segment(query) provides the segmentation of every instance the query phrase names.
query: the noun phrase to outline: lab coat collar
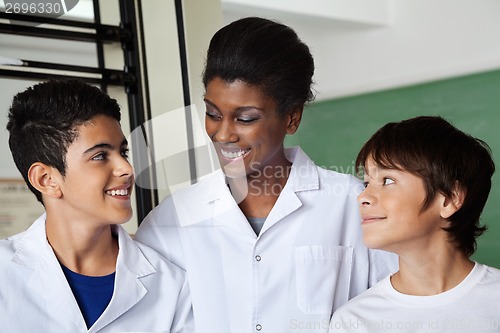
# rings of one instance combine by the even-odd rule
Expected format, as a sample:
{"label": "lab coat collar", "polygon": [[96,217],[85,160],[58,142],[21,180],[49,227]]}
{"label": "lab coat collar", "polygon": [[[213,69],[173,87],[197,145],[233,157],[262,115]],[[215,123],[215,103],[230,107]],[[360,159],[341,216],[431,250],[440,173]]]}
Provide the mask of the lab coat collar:
{"label": "lab coat collar", "polygon": [[59,262],[56,257],[46,238],[45,225],[46,214],[44,214],[34,222],[30,228],[23,233],[15,236],[14,242],[15,252],[12,260],[16,263],[27,268],[26,279],[34,294],[44,300],[53,307],[53,311],[66,318],[75,324],[75,332],[87,331],[85,322],[75,299],[63,272]]}
{"label": "lab coat collar", "polygon": [[[59,311],[60,315],[72,320],[78,328],[74,331],[87,331],[86,326],[77,303],[56,257],[46,238],[45,226],[46,214],[39,217],[28,230],[18,236],[14,241],[15,251],[13,261],[31,271],[31,276],[28,280],[36,294],[42,297],[55,307],[54,311]],[[156,272],[155,268],[151,265],[137,245],[129,236],[122,226],[117,225],[113,227],[118,236],[119,250],[113,295],[108,307],[89,330],[89,332],[96,332],[109,324],[135,305],[145,296],[148,291],[139,279]]]}
{"label": "lab coat collar", "polygon": [[208,181],[210,182],[206,196],[206,203],[209,204],[213,203],[212,218],[215,224],[225,225],[228,227],[252,236],[258,238],[268,229],[273,225],[303,205],[296,193],[301,191],[314,190],[319,189],[319,177],[317,168],[312,160],[298,147],[285,148],[285,155],[288,160],[292,162],[292,169],[288,180],[269,216],[268,216],[259,236],[256,236],[248,221],[239,208],[237,203],[232,196],[229,189],[226,184],[224,173],[219,169]]}
{"label": "lab coat collar", "polygon": [[[287,186],[293,191],[296,192],[319,189],[319,178],[317,168],[313,161],[306,155],[300,147],[292,147],[290,148],[285,148],[285,156],[292,164],[292,169],[287,182]],[[211,202],[218,200],[227,195],[231,195],[226,183],[225,176],[222,170],[220,169],[214,172],[214,176],[210,178],[210,185],[206,197],[206,202]]]}
{"label": "lab coat collar", "polygon": [[131,308],[141,300],[146,295],[148,291],[140,280],[144,277],[156,273],[155,269],[152,265],[146,258],[137,245],[130,237],[121,225],[115,225],[113,227],[118,236],[119,252],[117,260],[114,292],[111,300],[108,306],[103,313],[90,329],[88,333],[96,332],[102,329]]}
{"label": "lab coat collar", "polygon": [[297,192],[311,190],[319,190],[319,177],[317,167],[313,161],[306,155],[300,147],[285,148],[285,155],[288,160],[292,162],[292,169],[286,185],[290,184],[292,191]]}

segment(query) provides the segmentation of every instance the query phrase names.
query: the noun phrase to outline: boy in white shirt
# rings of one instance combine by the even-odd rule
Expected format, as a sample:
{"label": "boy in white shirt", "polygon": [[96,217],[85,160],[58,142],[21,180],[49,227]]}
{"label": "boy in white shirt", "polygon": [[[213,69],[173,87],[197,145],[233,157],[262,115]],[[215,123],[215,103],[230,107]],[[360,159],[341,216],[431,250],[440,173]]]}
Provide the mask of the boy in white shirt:
{"label": "boy in white shirt", "polygon": [[365,190],[358,197],[362,219],[363,239],[368,248],[380,249],[399,254],[399,271],[389,276],[339,309],[331,319],[330,332],[500,332],[500,311],[497,303],[500,298],[500,270],[469,260],[476,248],[476,238],[485,231],[486,227],[480,225],[479,218],[488,197],[495,166],[486,143],[462,132],[440,117],[419,117],[395,123],[389,123],[376,132],[360,151],[355,164],[364,169]]}
{"label": "boy in white shirt", "polygon": [[9,144],[15,163],[30,189],[45,208],[45,213],[26,231],[0,241],[0,298],[1,330],[7,332],[143,332],[148,331],[193,332],[191,303],[184,271],[162,257],[153,250],[135,242],[119,224],[127,222],[132,216],[131,194],[134,183],[133,171],[127,157],[128,145],[120,126],[120,108],[116,101],[98,89],[76,80],[40,82],[15,96],[9,114]]}

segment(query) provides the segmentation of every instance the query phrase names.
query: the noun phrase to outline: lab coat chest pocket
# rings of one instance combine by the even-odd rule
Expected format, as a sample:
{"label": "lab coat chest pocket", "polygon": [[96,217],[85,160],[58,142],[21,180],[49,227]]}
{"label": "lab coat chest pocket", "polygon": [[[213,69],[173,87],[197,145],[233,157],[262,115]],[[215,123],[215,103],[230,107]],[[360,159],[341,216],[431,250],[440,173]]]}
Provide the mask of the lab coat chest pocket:
{"label": "lab coat chest pocket", "polygon": [[294,251],[296,274],[297,304],[300,310],[307,314],[313,315],[326,314],[331,314],[335,308],[348,301],[352,264],[353,248],[346,246],[327,246],[313,245],[295,247]]}

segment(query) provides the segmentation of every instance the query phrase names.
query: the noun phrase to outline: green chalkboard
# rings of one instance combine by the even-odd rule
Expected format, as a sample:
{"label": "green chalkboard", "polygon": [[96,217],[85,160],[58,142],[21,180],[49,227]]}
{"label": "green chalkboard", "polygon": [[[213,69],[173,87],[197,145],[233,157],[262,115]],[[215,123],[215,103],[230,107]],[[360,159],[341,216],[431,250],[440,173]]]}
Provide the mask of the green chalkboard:
{"label": "green chalkboard", "polygon": [[482,139],[490,145],[497,165],[497,171],[493,178],[493,187],[482,217],[482,223],[488,226],[489,230],[478,239],[478,249],[472,259],[492,266],[500,268],[500,169],[500,96],[500,70],[391,90],[334,100],[317,102],[308,106],[304,112],[302,123],[297,133],[286,140],[286,146],[300,145],[318,165],[345,173],[354,173],[354,160],[363,143],[379,128],[388,122],[396,121],[421,115],[440,115],[465,132]]}

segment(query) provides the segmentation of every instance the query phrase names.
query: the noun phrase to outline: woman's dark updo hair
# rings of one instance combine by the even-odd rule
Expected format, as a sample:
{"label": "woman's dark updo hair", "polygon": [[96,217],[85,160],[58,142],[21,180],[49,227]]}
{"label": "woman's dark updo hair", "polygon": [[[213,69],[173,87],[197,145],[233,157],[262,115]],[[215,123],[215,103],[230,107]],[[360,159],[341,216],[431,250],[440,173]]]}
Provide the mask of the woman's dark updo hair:
{"label": "woman's dark updo hair", "polygon": [[282,116],[297,107],[302,108],[305,103],[314,100],[314,95],[311,89],[314,70],[314,61],[307,45],[300,40],[294,30],[287,26],[270,20],[256,17],[248,17],[236,21],[222,28],[213,36],[208,49],[205,69],[203,75],[203,81],[205,88],[210,81],[218,77],[228,82],[240,80],[248,84],[260,87],[264,92],[275,100],[278,106],[278,111]]}

